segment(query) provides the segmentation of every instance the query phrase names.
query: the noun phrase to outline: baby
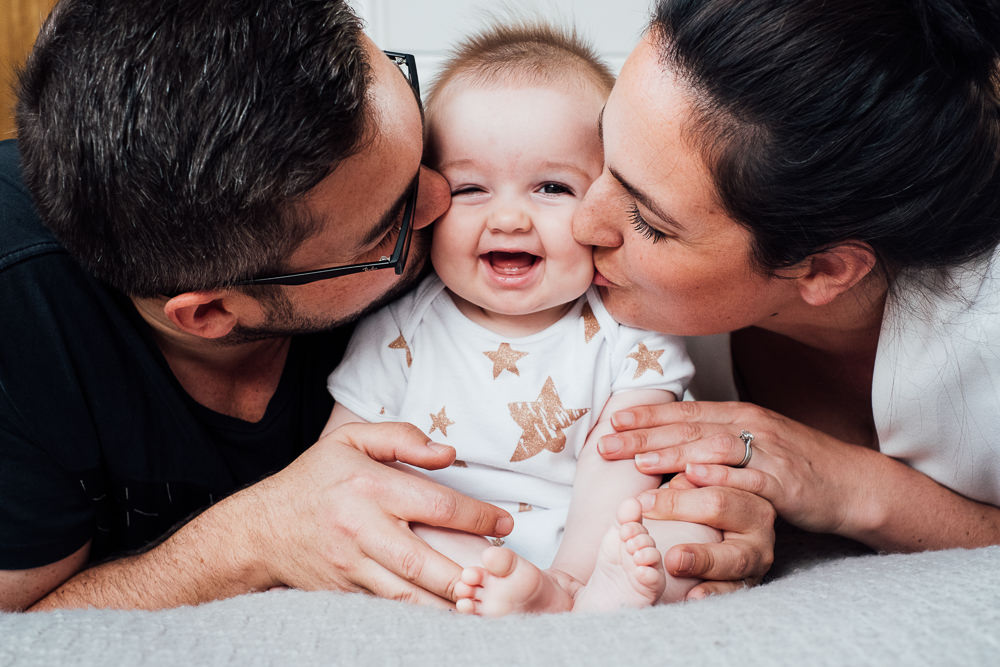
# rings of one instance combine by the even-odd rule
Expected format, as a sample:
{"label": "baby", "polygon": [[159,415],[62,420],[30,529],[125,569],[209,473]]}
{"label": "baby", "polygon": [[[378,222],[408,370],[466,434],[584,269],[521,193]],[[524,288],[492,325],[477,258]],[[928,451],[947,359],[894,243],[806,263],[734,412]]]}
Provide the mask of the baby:
{"label": "baby", "polygon": [[349,421],[408,421],[424,429],[432,439],[455,448],[457,458],[451,467],[427,473],[434,480],[509,510],[516,526],[501,549],[479,537],[417,525],[412,529],[433,547],[466,568],[455,588],[459,612],[493,615],[520,612],[603,610],[681,599],[696,581],[671,579],[663,570],[661,552],[677,543],[718,541],[718,532],[705,526],[672,522],[643,522],[637,494],[660,484],[660,479],[638,473],[631,461],[607,462],[597,453],[596,440],[611,431],[610,416],[621,408],[677,400],[693,372],[680,340],[623,326],[611,319],[594,287],[591,248],[574,241],[570,223],[580,200],[604,167],[597,121],[615,78],[576,35],[544,25],[496,26],[460,45],[431,90],[427,105],[429,165],[441,171],[452,187],[451,209],[434,224],[431,257],[435,272],[409,294],[360,323],[343,362],[328,381],[336,403],[327,431]]}

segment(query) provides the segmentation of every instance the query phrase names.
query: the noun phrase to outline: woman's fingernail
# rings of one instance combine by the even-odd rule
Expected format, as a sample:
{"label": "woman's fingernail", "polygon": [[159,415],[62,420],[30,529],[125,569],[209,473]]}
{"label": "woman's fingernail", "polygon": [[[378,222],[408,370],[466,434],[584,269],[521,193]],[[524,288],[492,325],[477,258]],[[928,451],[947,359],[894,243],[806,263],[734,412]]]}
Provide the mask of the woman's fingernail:
{"label": "woman's fingernail", "polygon": [[429,442],[428,447],[435,452],[439,452],[437,453],[448,451],[453,449],[449,446],[445,445],[434,442]]}
{"label": "woman's fingernail", "polygon": [[699,464],[688,464],[685,469],[686,474],[690,476],[704,477],[708,474],[709,470],[707,466]]}
{"label": "woman's fingernail", "polygon": [[623,443],[621,439],[612,435],[610,436],[605,436],[599,440],[598,447],[600,453],[605,454],[612,454],[621,451],[623,447]]}
{"label": "woman's fingernail", "polygon": [[693,554],[689,552],[683,552],[680,559],[679,566],[679,574],[687,574],[691,572],[695,564],[695,559]]}
{"label": "woman's fingernail", "polygon": [[642,507],[643,512],[649,511],[654,508],[655,504],[655,492],[644,492],[637,497]]}
{"label": "woman's fingernail", "polygon": [[634,458],[637,466],[642,467],[649,467],[654,466],[659,463],[660,458],[658,453],[652,452],[647,452],[645,453],[636,454]]}
{"label": "woman's fingernail", "polygon": [[629,427],[633,426],[635,422],[635,418],[633,414],[629,412],[620,412],[613,415],[613,425],[619,427]]}

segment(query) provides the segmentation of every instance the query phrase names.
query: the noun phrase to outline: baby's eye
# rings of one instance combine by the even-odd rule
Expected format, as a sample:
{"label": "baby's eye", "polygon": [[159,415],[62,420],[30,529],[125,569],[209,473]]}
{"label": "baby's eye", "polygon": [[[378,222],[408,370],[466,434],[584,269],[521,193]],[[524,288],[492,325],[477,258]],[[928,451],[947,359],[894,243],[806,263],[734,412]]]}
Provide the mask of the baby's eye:
{"label": "baby's eye", "polygon": [[552,195],[568,194],[572,195],[573,191],[568,186],[558,183],[545,183],[540,187],[538,191],[543,194]]}
{"label": "baby's eye", "polygon": [[481,193],[484,192],[483,188],[473,185],[468,185],[456,188],[451,192],[451,196],[454,197],[465,195]]}

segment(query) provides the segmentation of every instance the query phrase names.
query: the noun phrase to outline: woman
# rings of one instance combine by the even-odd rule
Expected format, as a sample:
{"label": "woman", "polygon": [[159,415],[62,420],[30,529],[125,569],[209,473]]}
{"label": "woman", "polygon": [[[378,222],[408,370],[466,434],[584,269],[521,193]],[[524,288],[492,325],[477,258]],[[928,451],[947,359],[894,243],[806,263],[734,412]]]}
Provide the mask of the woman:
{"label": "woman", "polygon": [[[1000,126],[998,91],[999,3],[952,0],[662,0],[647,35],[628,60],[603,114],[606,170],[589,192],[573,229],[578,240],[593,245],[597,279],[610,312],[623,323],[689,336],[701,383],[694,395],[727,402],[689,402],[618,413],[615,434],[601,443],[606,458],[633,458],[644,473],[685,473],[674,486],[723,487],[730,502],[749,491],[769,501],[783,518],[806,530],[841,534],[882,550],[907,551],[1000,543]],[[768,534],[751,526],[766,516],[735,517],[729,560],[710,578],[757,580],[770,565]],[[677,494],[665,489],[649,501],[648,517],[673,515]]]}

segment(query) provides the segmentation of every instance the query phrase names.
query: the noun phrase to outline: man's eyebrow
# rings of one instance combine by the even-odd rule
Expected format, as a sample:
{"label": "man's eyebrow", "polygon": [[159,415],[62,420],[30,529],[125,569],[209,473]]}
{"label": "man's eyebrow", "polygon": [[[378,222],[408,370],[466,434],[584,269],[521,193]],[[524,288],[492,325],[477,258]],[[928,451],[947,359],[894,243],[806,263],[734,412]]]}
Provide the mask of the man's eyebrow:
{"label": "man's eyebrow", "polygon": [[410,182],[407,187],[386,213],[382,216],[374,227],[369,230],[361,240],[361,246],[367,246],[373,244],[384,236],[397,222],[407,202],[412,188],[416,186],[417,178],[419,174],[419,169]]}
{"label": "man's eyebrow", "polygon": [[610,173],[629,194],[646,208],[653,212],[660,220],[667,224],[680,230],[685,230],[684,226],[680,223],[672,216],[664,211],[656,204],[652,198],[623,178],[621,174],[614,168],[609,166],[608,169]]}

